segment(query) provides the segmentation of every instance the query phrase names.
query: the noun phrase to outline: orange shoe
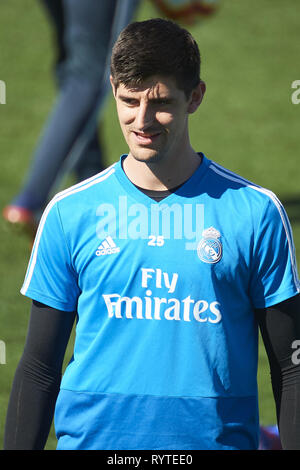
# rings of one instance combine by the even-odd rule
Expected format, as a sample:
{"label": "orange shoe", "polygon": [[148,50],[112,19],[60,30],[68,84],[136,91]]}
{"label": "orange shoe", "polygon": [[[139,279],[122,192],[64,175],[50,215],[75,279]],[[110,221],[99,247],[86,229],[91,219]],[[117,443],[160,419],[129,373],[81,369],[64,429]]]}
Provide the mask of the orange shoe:
{"label": "orange shoe", "polygon": [[8,205],[3,210],[2,214],[4,219],[15,229],[25,232],[31,236],[31,238],[35,236],[37,228],[37,223],[34,216],[33,212],[20,206]]}

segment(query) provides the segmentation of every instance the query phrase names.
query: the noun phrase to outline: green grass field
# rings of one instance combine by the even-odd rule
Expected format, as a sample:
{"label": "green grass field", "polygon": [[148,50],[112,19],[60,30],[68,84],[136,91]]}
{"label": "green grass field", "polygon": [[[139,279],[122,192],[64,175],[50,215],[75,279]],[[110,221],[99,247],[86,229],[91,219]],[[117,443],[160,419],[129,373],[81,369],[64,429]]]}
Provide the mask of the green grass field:
{"label": "green grass field", "polygon": [[[190,29],[198,41],[202,52],[202,78],[207,82],[207,94],[198,112],[191,118],[191,135],[194,148],[228,168],[274,191],[284,203],[291,220],[299,266],[300,246],[300,170],[299,159],[300,137],[300,105],[291,103],[292,82],[300,78],[299,60],[300,54],[299,28],[300,4],[294,0],[220,0],[221,10],[212,18]],[[1,2],[0,27],[0,79],[6,83],[6,104],[0,104],[0,137],[1,169],[0,202],[1,210],[17,192],[23,180],[42,127],[55,98],[55,90],[51,73],[53,55],[51,31],[39,3],[31,0],[11,0]],[[21,234],[11,232],[0,218],[0,340],[5,343],[6,364],[0,364],[0,448],[2,448],[5,414],[14,373],[23,348],[29,314],[30,301],[19,294],[30,253],[28,239]],[[109,97],[101,129],[105,145],[108,164],[118,159],[120,154],[127,151],[118,125],[113,100]],[[266,356],[261,346],[258,373],[261,424],[275,424],[275,415]],[[158,15],[148,0],[143,0],[137,15],[138,19],[144,19]],[[52,429],[46,449],[55,449],[56,440]]]}

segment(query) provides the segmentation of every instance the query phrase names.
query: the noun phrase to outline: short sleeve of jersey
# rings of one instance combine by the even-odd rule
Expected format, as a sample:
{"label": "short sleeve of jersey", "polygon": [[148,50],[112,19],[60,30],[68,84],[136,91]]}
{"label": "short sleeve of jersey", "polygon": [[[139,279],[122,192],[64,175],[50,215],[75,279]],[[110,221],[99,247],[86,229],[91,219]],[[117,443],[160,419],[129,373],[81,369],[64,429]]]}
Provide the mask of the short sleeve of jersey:
{"label": "short sleeve of jersey", "polygon": [[40,222],[33,247],[21,293],[35,300],[57,309],[65,311],[74,311],[77,307],[77,300],[79,293],[76,274],[72,266],[70,254],[60,217],[58,205],[53,199],[46,209]]}
{"label": "short sleeve of jersey", "polygon": [[287,215],[280,201],[274,196],[268,200],[266,207],[260,221],[254,244],[251,282],[250,293],[253,304],[255,308],[265,308],[281,302],[295,295],[300,291],[295,252],[291,228]]}

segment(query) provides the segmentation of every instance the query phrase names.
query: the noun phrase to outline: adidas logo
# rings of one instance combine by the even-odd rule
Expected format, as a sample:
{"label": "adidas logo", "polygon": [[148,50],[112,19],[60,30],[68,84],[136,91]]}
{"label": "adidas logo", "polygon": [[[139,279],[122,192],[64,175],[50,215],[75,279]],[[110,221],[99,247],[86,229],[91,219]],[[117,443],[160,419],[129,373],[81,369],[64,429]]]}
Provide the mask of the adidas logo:
{"label": "adidas logo", "polygon": [[114,243],[113,239],[109,236],[104,240],[103,240],[101,244],[99,246],[95,254],[96,254],[96,256],[110,255],[111,254],[117,253],[120,251],[120,247],[119,247]]}

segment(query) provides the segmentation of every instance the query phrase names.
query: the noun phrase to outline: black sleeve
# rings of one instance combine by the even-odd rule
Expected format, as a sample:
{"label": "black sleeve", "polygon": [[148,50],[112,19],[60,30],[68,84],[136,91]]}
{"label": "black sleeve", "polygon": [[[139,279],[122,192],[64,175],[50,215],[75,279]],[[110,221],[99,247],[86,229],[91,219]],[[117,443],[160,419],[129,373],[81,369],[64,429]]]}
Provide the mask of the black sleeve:
{"label": "black sleeve", "polygon": [[24,350],[16,371],[9,400],[6,419],[4,438],[4,450],[43,450],[46,443],[53,418],[55,404],[60,385],[63,360],[76,314],[75,312],[63,312],[46,306],[37,302],[33,302]]}
{"label": "black sleeve", "polygon": [[300,361],[295,348],[295,343],[299,350],[300,331],[300,294],[279,304],[265,309],[257,310],[256,314],[270,366],[271,378],[273,392],[276,405],[277,419],[282,447],[285,450],[300,450]]}

